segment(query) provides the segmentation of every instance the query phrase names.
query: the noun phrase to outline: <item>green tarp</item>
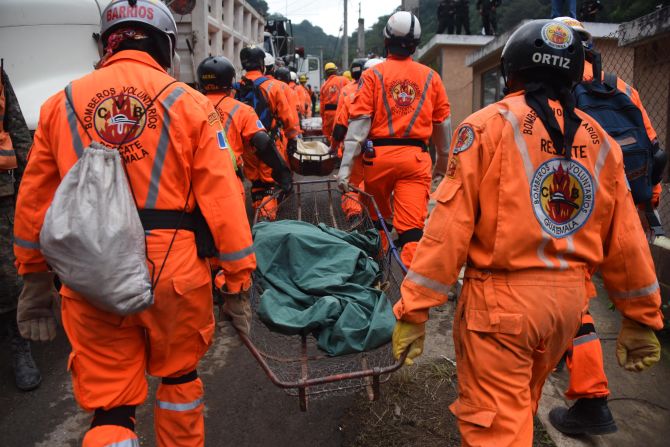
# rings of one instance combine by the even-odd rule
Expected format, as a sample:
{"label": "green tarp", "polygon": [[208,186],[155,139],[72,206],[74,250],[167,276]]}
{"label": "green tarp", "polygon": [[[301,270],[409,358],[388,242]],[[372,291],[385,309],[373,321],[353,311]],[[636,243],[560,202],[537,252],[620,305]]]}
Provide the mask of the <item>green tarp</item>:
{"label": "green tarp", "polygon": [[379,251],[380,238],[376,230],[347,233],[321,224],[317,226],[297,221],[258,222],[253,228],[254,244],[257,260],[257,273],[264,291],[257,311],[260,318],[270,329],[289,335],[311,333],[317,338],[318,346],[330,355],[339,355],[373,349],[390,341],[396,320],[389,302],[383,292],[375,288],[381,277],[378,264],[369,255]]}

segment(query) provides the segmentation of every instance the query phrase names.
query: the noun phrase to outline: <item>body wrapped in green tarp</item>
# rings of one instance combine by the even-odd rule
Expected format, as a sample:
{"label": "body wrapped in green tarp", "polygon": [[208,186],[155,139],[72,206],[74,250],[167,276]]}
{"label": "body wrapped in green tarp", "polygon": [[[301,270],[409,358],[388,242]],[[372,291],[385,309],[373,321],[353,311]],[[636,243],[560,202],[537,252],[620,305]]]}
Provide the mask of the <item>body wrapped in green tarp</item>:
{"label": "body wrapped in green tarp", "polygon": [[257,311],[260,319],[272,330],[289,335],[312,333],[317,339],[318,346],[330,355],[340,355],[373,349],[390,341],[396,320],[393,314],[391,304],[381,290],[375,288],[381,277],[378,264],[370,256],[379,251],[380,237],[376,230],[348,233],[321,224],[317,226],[293,220],[257,223],[253,228],[254,244],[257,261],[257,277],[260,281],[263,291]]}

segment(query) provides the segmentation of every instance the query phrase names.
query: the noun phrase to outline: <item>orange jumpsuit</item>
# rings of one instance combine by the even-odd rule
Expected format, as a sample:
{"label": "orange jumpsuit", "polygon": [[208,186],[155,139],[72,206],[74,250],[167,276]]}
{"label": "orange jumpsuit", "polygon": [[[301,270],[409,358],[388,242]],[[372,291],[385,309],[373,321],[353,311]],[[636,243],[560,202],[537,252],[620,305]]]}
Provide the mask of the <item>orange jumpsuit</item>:
{"label": "orange jumpsuit", "polygon": [[334,126],[335,115],[342,88],[351,82],[343,76],[333,74],[327,78],[321,88],[319,102],[320,100],[320,114],[322,118],[322,124],[323,134],[328,140],[329,144],[332,144],[331,138]]}
{"label": "orange jumpsuit", "polygon": [[301,84],[297,86],[298,90],[299,90],[303,91],[306,111],[305,115],[307,118],[311,118],[313,114],[312,111],[313,106],[312,101],[312,94],[310,89],[309,89],[305,86]]}
{"label": "orange jumpsuit", "polygon": [[13,147],[10,135],[4,128],[4,119],[6,107],[5,96],[5,88],[3,84],[4,78],[0,72],[0,169],[5,171],[17,168],[17,160],[15,151]]}
{"label": "orange jumpsuit", "polygon": [[[274,139],[279,152],[287,161],[287,154],[286,150],[287,140],[296,138],[300,133],[300,128],[295,106],[288,102],[286,90],[286,84],[266,75],[269,79],[259,86],[265,94],[273,117],[273,128],[268,131]],[[253,206],[257,208],[263,204],[263,209],[269,219],[273,220],[276,216],[277,200],[266,198],[272,195],[273,181],[264,176],[262,165],[256,166],[252,165],[248,174],[245,167],[245,173],[250,179],[253,177],[251,190]],[[259,70],[253,70],[246,73],[245,78],[253,81],[264,75]]]}
{"label": "orange jumpsuit", "polygon": [[[595,329],[593,317],[586,311],[582,318],[582,324],[574,339],[569,343],[566,359],[566,365],[571,374],[565,394],[568,399],[591,398],[605,397],[609,395],[608,382],[604,369],[602,349],[601,344]],[[625,93],[640,110],[648,137],[653,143],[657,138],[657,134],[653,127],[636,89],[624,82],[621,78],[617,78],[617,89]],[[583,78],[586,82],[593,80],[593,65],[586,60]],[[652,202],[657,206],[660,198],[661,186],[659,182],[654,188]],[[587,281],[588,298],[597,297],[597,292],[591,281]]]}
{"label": "orange jumpsuit", "polygon": [[[625,178],[621,149],[594,120],[579,110],[574,111],[583,120],[574,139],[571,162],[555,153],[548,133],[519,91],[469,116],[455,132],[447,174],[435,193],[436,203],[410,269],[401,287],[401,298],[393,308],[398,319],[420,324],[428,319],[428,309],[446,302],[450,285],[456,281],[463,264],[467,263],[463,288],[453,322],[459,387],[458,399],[449,408],[456,415],[464,446],[532,446],[533,419],[543,384],[577,330],[587,298],[585,288],[585,272],[599,266],[612,301],[623,316],[659,330],[662,326],[659,289],[649,248],[643,234]],[[562,110],[557,101],[551,101],[553,110]],[[562,114],[555,115],[562,127]]]}
{"label": "orange jumpsuit", "polygon": [[[120,150],[139,209],[182,210],[186,204],[188,192],[192,187],[187,209],[199,206],[213,234],[223,275],[217,276],[217,286],[225,285],[232,294],[248,287],[256,264],[250,231],[225,135],[216,112],[205,97],[181,82],[168,86],[151,106],[150,101],[173,80],[147,53],[126,49],[110,57],[102,67],[69,85],[73,107],[68,104],[62,91],[49,98],[43,106],[18,198],[15,223],[15,252],[19,274],[46,271],[48,267],[39,248],[39,236],[46,212],[61,180],[93,139],[114,149],[129,135]],[[99,310],[88,303],[86,298],[63,285],[61,291],[63,324],[72,348],[67,365],[72,374],[75,398],[83,409],[95,412],[92,428],[84,437],[84,446],[106,446],[116,442],[134,445],[134,407],[144,402],[147,396],[146,373],[163,378],[156,394],[154,418],[157,444],[161,446],[204,446],[203,385],[197,375],[196,366],[210,345],[214,332],[211,276],[208,261],[197,256],[194,233],[179,229],[170,248],[175,229],[146,231],[148,270],[156,275],[164,267],[154,291],[156,302],[147,310],[125,317]]]}
{"label": "orange jumpsuit", "polygon": [[[364,178],[366,191],[374,197],[384,219],[390,219],[393,215],[393,224],[399,236],[399,241],[403,249],[401,255],[404,264],[409,266],[418,241],[421,237],[428,211],[429,194],[431,183],[431,159],[427,149],[433,130],[433,125],[445,121],[450,115],[450,108],[446,92],[439,76],[434,70],[409,58],[399,59],[392,56],[385,61],[365,71],[361,77],[360,86],[353,99],[350,109],[350,119],[371,117],[371,126],[368,137],[374,147],[374,154],[363,152]],[[391,206],[391,194],[393,194],[393,210]]]}
{"label": "orange jumpsuit", "polygon": [[[339,99],[335,117],[335,125],[334,129],[341,128],[345,134],[348,126],[351,102],[355,93],[359,85],[358,81],[347,85],[342,90],[340,100]],[[362,209],[359,194],[354,192],[343,193],[341,205],[346,217],[350,219],[357,215],[361,214]],[[364,190],[362,157],[358,156],[354,161],[349,182]],[[335,138],[333,144],[337,144],[341,151],[342,143]]]}

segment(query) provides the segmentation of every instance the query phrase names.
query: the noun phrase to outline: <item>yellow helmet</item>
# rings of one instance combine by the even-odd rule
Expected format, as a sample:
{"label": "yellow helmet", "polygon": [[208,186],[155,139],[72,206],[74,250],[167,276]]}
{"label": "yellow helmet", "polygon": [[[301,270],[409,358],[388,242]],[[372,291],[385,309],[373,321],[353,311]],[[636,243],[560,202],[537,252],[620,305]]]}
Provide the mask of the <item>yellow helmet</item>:
{"label": "yellow helmet", "polygon": [[353,80],[351,73],[349,70],[347,70],[341,75],[343,76],[349,80]]}
{"label": "yellow helmet", "polygon": [[301,74],[299,77],[299,81],[301,84],[305,84],[308,80],[306,74]]}
{"label": "yellow helmet", "polygon": [[336,71],[338,67],[337,67],[335,63],[331,62],[327,62],[324,67],[324,71],[327,73],[331,71]]}

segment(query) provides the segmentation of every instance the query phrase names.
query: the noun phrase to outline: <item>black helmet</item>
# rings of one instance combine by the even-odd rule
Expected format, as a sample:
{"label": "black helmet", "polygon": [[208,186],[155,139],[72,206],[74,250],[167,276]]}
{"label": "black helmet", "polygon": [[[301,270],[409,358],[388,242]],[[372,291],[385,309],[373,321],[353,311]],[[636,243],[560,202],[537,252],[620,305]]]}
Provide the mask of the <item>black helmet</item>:
{"label": "black helmet", "polygon": [[350,72],[353,79],[357,81],[359,80],[362,74],[364,68],[363,68],[366,61],[366,59],[358,59],[354,61],[353,61],[350,67]]}
{"label": "black helmet", "polygon": [[222,56],[211,56],[204,59],[199,65],[197,69],[197,78],[198,84],[202,91],[209,92],[227,89],[231,89],[235,74],[235,68],[230,60]]}
{"label": "black helmet", "polygon": [[280,68],[275,68],[274,73],[275,78],[279,80],[288,84],[289,83],[291,78],[290,71],[287,67],[278,67]]}
{"label": "black helmet", "polygon": [[566,83],[576,83],[582,81],[584,62],[584,53],[580,37],[572,28],[559,21],[542,19],[528,22],[519,27],[509,38],[503,50],[501,58],[501,68],[505,78],[512,74],[532,70],[542,69],[539,72],[548,73],[554,78],[558,78]]}
{"label": "black helmet", "polygon": [[253,70],[262,70],[264,66],[265,53],[263,49],[255,46],[245,47],[240,51],[240,56],[241,64],[244,69],[248,71]]}

